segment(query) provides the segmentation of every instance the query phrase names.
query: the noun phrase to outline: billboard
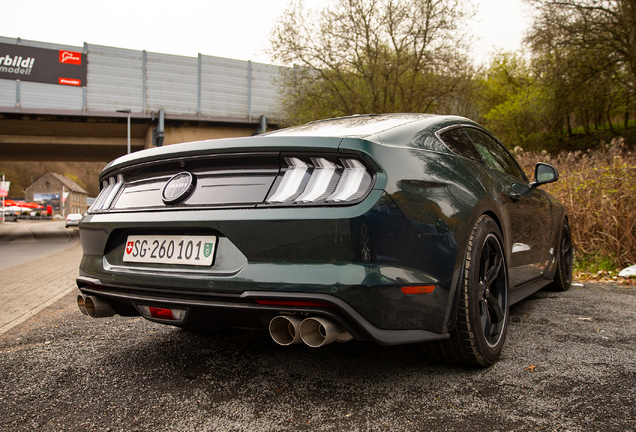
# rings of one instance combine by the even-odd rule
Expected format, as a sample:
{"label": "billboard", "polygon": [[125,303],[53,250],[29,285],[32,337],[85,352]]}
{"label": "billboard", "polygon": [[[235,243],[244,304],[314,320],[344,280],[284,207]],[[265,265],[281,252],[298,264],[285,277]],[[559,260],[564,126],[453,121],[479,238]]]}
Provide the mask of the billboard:
{"label": "billboard", "polygon": [[87,62],[85,53],[65,50],[57,50],[18,45],[0,43],[0,78],[75,86],[86,86],[87,70]]}
{"label": "billboard", "polygon": [[58,200],[60,199],[60,194],[58,193],[34,193],[34,201],[37,202],[47,201]]}

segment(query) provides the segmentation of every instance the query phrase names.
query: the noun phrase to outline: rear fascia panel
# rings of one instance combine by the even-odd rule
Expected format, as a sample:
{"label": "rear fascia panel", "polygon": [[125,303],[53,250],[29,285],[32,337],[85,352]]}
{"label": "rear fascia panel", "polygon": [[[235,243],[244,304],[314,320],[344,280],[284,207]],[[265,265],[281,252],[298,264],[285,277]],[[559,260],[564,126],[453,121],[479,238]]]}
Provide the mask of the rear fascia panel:
{"label": "rear fascia panel", "polygon": [[[87,216],[81,224],[84,255],[80,269],[81,275],[99,279],[102,284],[122,286],[150,291],[160,296],[171,296],[174,292],[206,294],[239,294],[245,291],[317,293],[333,296],[344,300],[376,327],[383,329],[420,329],[442,333],[448,295],[457,251],[452,236],[419,236],[392,201],[383,192],[374,190],[365,201],[355,206],[334,208],[215,210],[100,214]],[[126,236],[130,233],[150,233],[187,232],[199,234],[206,233],[220,237],[214,265],[210,269],[170,268],[149,265],[132,267],[121,262]],[[407,296],[401,292],[401,285],[437,285],[433,294]],[[361,252],[366,241],[371,255],[365,258]],[[364,225],[368,236],[362,235]]]}

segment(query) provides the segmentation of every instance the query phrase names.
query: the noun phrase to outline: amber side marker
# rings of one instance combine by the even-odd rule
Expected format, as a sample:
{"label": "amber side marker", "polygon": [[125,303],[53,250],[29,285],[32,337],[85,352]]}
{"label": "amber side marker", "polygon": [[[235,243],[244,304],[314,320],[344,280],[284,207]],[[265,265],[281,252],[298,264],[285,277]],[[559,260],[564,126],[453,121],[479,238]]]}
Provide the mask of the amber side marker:
{"label": "amber side marker", "polygon": [[433,292],[435,288],[435,285],[427,285],[425,286],[415,286],[401,287],[402,292],[405,294],[428,294]]}

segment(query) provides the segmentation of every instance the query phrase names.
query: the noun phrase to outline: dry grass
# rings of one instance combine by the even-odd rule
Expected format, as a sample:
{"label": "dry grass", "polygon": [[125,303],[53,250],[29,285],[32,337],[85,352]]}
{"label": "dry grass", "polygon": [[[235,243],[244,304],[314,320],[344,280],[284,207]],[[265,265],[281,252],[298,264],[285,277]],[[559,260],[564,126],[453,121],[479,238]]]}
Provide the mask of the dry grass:
{"label": "dry grass", "polygon": [[605,144],[597,151],[562,153],[556,156],[526,152],[519,148],[515,149],[515,155],[525,172],[531,177],[536,162],[546,162],[556,167],[560,174],[560,181],[542,187],[557,197],[567,209],[576,255],[576,264],[579,269],[594,272],[613,271],[636,263],[636,155],[628,151],[621,139],[615,139],[609,144]]}

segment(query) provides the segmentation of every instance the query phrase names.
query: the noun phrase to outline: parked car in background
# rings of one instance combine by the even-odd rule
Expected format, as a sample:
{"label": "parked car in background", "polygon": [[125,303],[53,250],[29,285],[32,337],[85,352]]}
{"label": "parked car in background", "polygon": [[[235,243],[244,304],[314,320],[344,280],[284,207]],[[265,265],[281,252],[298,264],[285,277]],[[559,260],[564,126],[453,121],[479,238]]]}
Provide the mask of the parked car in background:
{"label": "parked car in background", "polygon": [[303,342],[314,348],[336,341],[371,340],[383,345],[423,342],[427,354],[435,360],[484,367],[498,360],[508,328],[509,306],[548,285],[559,291],[570,288],[573,251],[565,208],[540,186],[558,180],[556,168],[539,162],[531,182],[508,151],[493,135],[476,123],[462,117],[409,114],[355,116],[319,121],[254,137],[202,141],[139,151],[110,162],[101,174],[101,192],[79,226],[84,256],[80,265],[78,307],[92,317],[141,315],[148,320],[195,330],[209,330],[232,326],[268,327],[272,338],[282,346]]}
{"label": "parked car in background", "polygon": [[65,219],[65,227],[67,228],[70,226],[78,226],[81,219],[82,219],[83,215],[79,214],[68,214]]}

